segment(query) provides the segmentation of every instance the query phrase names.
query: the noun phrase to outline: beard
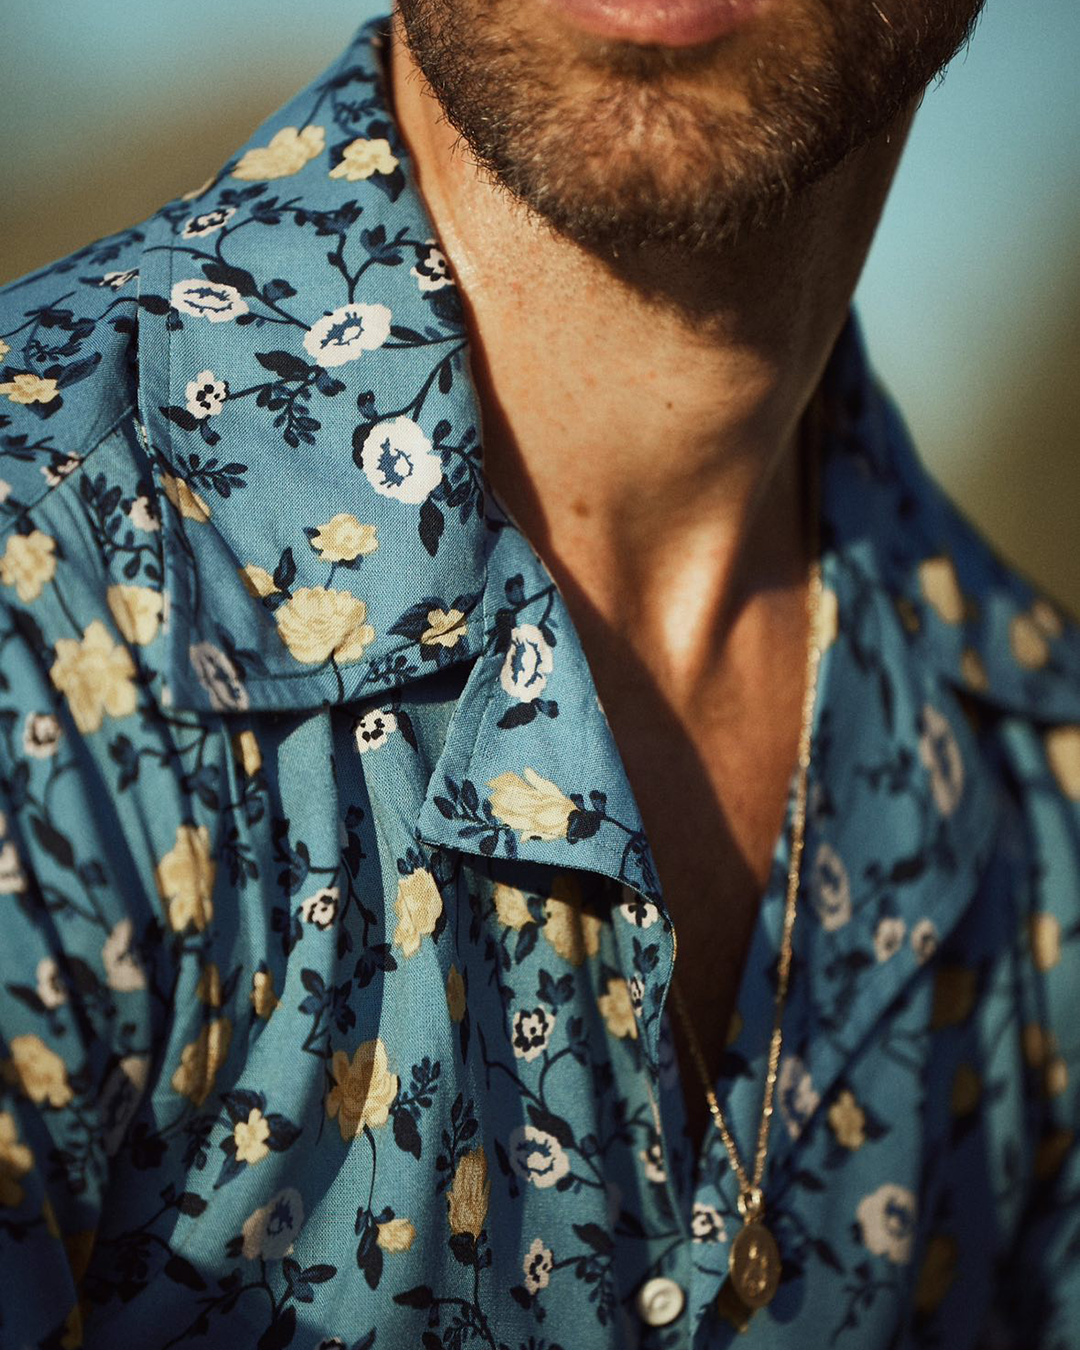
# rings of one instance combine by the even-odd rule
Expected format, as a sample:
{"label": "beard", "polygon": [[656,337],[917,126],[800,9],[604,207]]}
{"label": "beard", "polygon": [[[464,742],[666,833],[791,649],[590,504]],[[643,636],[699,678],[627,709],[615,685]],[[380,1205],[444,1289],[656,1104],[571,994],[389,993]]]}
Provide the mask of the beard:
{"label": "beard", "polygon": [[780,216],[797,197],[898,121],[969,37],[984,0],[779,0],[734,35],[696,48],[668,48],[598,40],[554,23],[538,0],[397,0],[408,46],[450,124],[459,132],[476,161],[499,185],[562,235],[603,254],[662,246],[695,252],[722,249]]}

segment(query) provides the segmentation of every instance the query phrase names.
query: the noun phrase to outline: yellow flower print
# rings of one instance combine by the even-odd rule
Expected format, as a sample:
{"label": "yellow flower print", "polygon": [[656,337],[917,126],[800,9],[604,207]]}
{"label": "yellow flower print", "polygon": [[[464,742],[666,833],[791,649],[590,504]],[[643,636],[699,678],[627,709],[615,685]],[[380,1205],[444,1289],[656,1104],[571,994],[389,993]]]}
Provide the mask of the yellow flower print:
{"label": "yellow flower print", "polygon": [[331,178],[342,178],[350,182],[364,180],[376,173],[390,174],[398,167],[399,161],[392,153],[389,142],[384,138],[371,139],[357,138],[344,148],[342,160],[330,171]]}
{"label": "yellow flower print", "polygon": [[155,879],[159,893],[165,904],[170,927],[176,932],[182,931],[190,923],[199,931],[204,931],[213,915],[212,896],[216,867],[211,855],[208,827],[182,824],[177,827],[174,846],[163,858],[155,869]]}
{"label": "yellow flower print", "polygon": [[163,472],[161,476],[162,488],[166,496],[182,517],[203,522],[209,521],[211,513],[210,507],[184,480]]}
{"label": "yellow flower print", "polygon": [[1044,598],[1040,597],[1033,602],[1030,611],[1031,617],[1037,628],[1046,636],[1052,638],[1059,637],[1063,631],[1063,625],[1061,617],[1051,603]]}
{"label": "yellow flower print", "polygon": [[249,729],[234,734],[231,741],[234,756],[237,764],[246,777],[253,777],[262,768],[262,758],[260,748],[254,732]]}
{"label": "yellow flower print", "polygon": [[137,694],[133,679],[135,668],[131,655],[125,647],[116,643],[103,622],[95,619],[87,626],[82,640],[61,638],[55,644],[56,658],[50,670],[50,677],[54,686],[66,696],[76,726],[83,734],[100,729],[105,714],[117,718],[131,715],[136,710]]}
{"label": "yellow flower print", "polygon": [[227,1056],[231,1042],[232,1026],[228,1018],[222,1017],[213,1020],[203,1026],[196,1040],[186,1045],[181,1052],[181,1062],[172,1075],[171,1086],[179,1094],[188,1098],[197,1106],[201,1106],[207,1099],[213,1089],[217,1074]]}
{"label": "yellow flower print", "polygon": [[319,528],[311,538],[311,546],[323,560],[331,562],[353,561],[360,556],[366,556],[376,551],[378,545],[376,525],[363,524],[352,514],[340,513]]}
{"label": "yellow flower print", "polygon": [[943,1235],[934,1235],[929,1241],[919,1273],[914,1294],[914,1306],[918,1313],[927,1316],[935,1312],[955,1282],[959,1257],[959,1248],[954,1238]]}
{"label": "yellow flower print", "polygon": [[250,997],[256,1016],[267,1020],[279,1005],[280,1001],[274,990],[272,974],[264,969],[254,972],[252,979],[252,988]]}
{"label": "yellow flower print", "polygon": [[974,648],[965,648],[961,656],[961,673],[963,678],[970,687],[978,692],[988,689],[989,681],[985,666],[979,653]]}
{"label": "yellow flower print", "polygon": [[570,815],[575,808],[573,804],[554,783],[543,777],[530,767],[525,767],[523,777],[511,772],[505,772],[486,784],[492,791],[490,805],[495,816],[516,831],[524,838],[552,841],[565,838]]}
{"label": "yellow flower print", "polygon": [[1080,801],[1080,725],[1062,725],[1050,729],[1044,736],[1044,747],[1049,765],[1061,791],[1072,801]]}
{"label": "yellow flower print", "polygon": [[1059,920],[1053,914],[1042,912],[1031,916],[1028,927],[1033,961],[1039,971],[1046,972],[1057,966],[1061,957],[1061,928]]}
{"label": "yellow flower print", "polygon": [[163,613],[163,594],[151,588],[137,585],[113,585],[107,589],[106,600],[118,629],[127,642],[136,645],[147,645],[157,636]]}
{"label": "yellow flower print", "polygon": [[423,937],[432,934],[443,909],[443,901],[433,875],[425,869],[419,869],[399,879],[394,910],[398,920],[392,943],[400,947],[405,957],[411,957],[418,951]]}
{"label": "yellow flower print", "polygon": [[321,154],[325,146],[325,132],[322,126],[309,125],[300,130],[293,126],[280,129],[266,147],[255,147],[244,153],[231,176],[246,181],[257,181],[275,179],[296,174],[311,160]]}
{"label": "yellow flower print", "polygon": [[454,607],[448,611],[437,608],[429,611],[427,615],[428,627],[424,630],[419,639],[421,645],[437,645],[451,649],[468,632],[464,614]]}
{"label": "yellow flower print", "polygon": [[935,980],[931,1025],[932,1029],[936,1030],[960,1024],[969,1016],[976,1002],[978,978],[975,969],[954,965],[944,965],[938,970]]}
{"label": "yellow flower print", "polygon": [[824,587],[821,592],[816,639],[820,652],[824,653],[836,639],[839,629],[838,597],[835,591],[828,587]]}
{"label": "yellow flower print", "polygon": [[256,564],[248,564],[238,570],[240,578],[245,588],[254,599],[263,598],[275,593],[278,589],[270,572]]}
{"label": "yellow flower print", "polygon": [[448,1216],[451,1232],[456,1235],[467,1233],[478,1239],[484,1226],[489,1206],[490,1188],[486,1156],[481,1146],[460,1158],[448,1197]]}
{"label": "yellow flower print", "polygon": [[14,1208],[22,1203],[24,1192],[19,1180],[30,1171],[35,1160],[29,1147],[19,1141],[16,1121],[10,1113],[0,1111],[0,1207]]}
{"label": "yellow flower print", "polygon": [[960,1064],[954,1074],[950,1097],[950,1109],[953,1117],[963,1117],[971,1114],[977,1109],[982,1093],[982,1080],[978,1072],[969,1064]]}
{"label": "yellow flower print", "polygon": [[497,917],[502,924],[516,931],[533,921],[524,894],[518,888],[499,882],[494,885],[493,898]]}
{"label": "yellow flower print", "polygon": [[452,965],[448,974],[446,985],[446,996],[449,1015],[453,1022],[459,1023],[463,1020],[466,1009],[466,996],[463,978],[456,965]]}
{"label": "yellow flower print", "polygon": [[953,625],[959,624],[964,616],[964,601],[952,561],[948,556],[942,555],[924,560],[919,566],[918,572],[920,587],[924,598],[944,622]]}
{"label": "yellow flower print", "polygon": [[861,1147],[866,1139],[865,1125],[866,1121],[865,1113],[850,1090],[846,1089],[839,1093],[827,1114],[828,1123],[839,1144],[850,1151],[854,1151]]}
{"label": "yellow flower print", "polygon": [[374,640],[375,631],[366,621],[366,604],[348,592],[315,587],[295,590],[290,599],[276,611],[275,617],[280,635],[291,655],[304,664],[321,664],[332,657],[338,665],[360,660],[367,646]]}
{"label": "yellow flower print", "polygon": [[222,1003],[220,970],[216,963],[211,962],[203,966],[195,993],[198,1000],[211,1007],[220,1007]]}
{"label": "yellow flower print", "polygon": [[402,1218],[395,1218],[377,1225],[377,1244],[383,1250],[390,1253],[397,1253],[409,1251],[415,1239],[416,1229],[410,1220]]}
{"label": "yellow flower print", "polygon": [[0,394],[6,395],[12,402],[22,405],[29,405],[33,403],[48,403],[57,397],[59,392],[57,380],[53,378],[42,378],[30,373],[14,374],[12,381],[0,384]]}
{"label": "yellow flower print", "polygon": [[1015,616],[1011,622],[1009,631],[1011,652],[1018,664],[1029,669],[1036,669],[1046,664],[1049,657],[1049,644],[1033,618],[1028,614],[1024,613]]}
{"label": "yellow flower print", "polygon": [[259,1108],[252,1108],[246,1121],[239,1121],[235,1124],[233,1132],[237,1161],[253,1165],[265,1158],[270,1151],[267,1141],[270,1136],[270,1125]]}
{"label": "yellow flower print", "polygon": [[8,344],[2,339],[0,339],[0,359],[8,355],[11,349],[9,344]]}
{"label": "yellow flower print", "polygon": [[26,535],[9,534],[4,554],[0,558],[0,581],[7,586],[14,586],[20,602],[28,603],[37,599],[46,584],[52,580],[56,571],[55,542],[50,536],[36,529]]}
{"label": "yellow flower print", "polygon": [[386,1050],[381,1038],[362,1043],[350,1061],[346,1052],[339,1050],[334,1052],[331,1064],[331,1074],[335,1084],[327,1093],[325,1107],[328,1118],[337,1119],[342,1139],[347,1142],[354,1138],[364,1127],[377,1128],[386,1124],[390,1107],[398,1092],[399,1082],[398,1076],[389,1072]]}
{"label": "yellow flower print", "polygon": [[608,980],[606,993],[598,997],[598,1007],[605,1020],[609,1033],[615,1037],[636,1039],[638,1032],[633,1006],[627,981],[621,978]]}
{"label": "yellow flower print", "polygon": [[1043,1076],[1043,1095],[1048,1098],[1053,1098],[1063,1095],[1068,1087],[1069,1078],[1067,1062],[1061,1055],[1055,1055],[1048,1060],[1045,1066]]}
{"label": "yellow flower print", "polygon": [[73,1092],[68,1082],[66,1067],[63,1060],[35,1034],[25,1034],[13,1038],[10,1043],[10,1057],[0,1065],[5,1081],[14,1086],[18,1086],[31,1101],[57,1108],[65,1106],[72,1100]]}
{"label": "yellow flower print", "polygon": [[542,930],[543,935],[559,956],[574,966],[579,966],[588,957],[595,955],[599,948],[601,920],[583,909],[580,885],[567,874],[558,874],[553,881],[550,895],[545,902],[546,921]]}

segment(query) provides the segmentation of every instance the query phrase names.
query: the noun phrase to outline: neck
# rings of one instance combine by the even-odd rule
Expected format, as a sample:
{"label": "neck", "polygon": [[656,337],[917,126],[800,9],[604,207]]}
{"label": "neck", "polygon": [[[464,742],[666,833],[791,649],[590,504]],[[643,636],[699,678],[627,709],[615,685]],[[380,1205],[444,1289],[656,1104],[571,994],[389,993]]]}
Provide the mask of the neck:
{"label": "neck", "polygon": [[772,222],[721,255],[663,250],[603,257],[557,235],[491,182],[456,141],[397,30],[391,60],[394,101],[423,195],[464,297],[484,426],[485,472],[493,490],[542,556],[563,591],[588,649],[589,632],[632,631],[637,652],[673,692],[698,690],[705,671],[715,670],[741,614],[791,612],[802,602],[807,544],[797,450],[798,428],[841,327],[898,159],[909,119],[857,153]]}

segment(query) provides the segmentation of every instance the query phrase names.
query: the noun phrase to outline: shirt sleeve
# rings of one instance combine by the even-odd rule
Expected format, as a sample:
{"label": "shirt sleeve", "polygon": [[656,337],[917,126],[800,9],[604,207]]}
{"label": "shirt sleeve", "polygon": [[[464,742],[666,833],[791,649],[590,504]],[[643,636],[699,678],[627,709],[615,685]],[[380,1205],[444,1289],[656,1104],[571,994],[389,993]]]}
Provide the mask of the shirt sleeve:
{"label": "shirt sleeve", "polygon": [[100,1243],[99,1223],[110,1180],[110,1162],[138,1105],[150,1066],[152,970],[142,954],[157,923],[124,867],[125,845],[116,818],[112,787],[48,678],[48,649],[26,635],[26,626],[0,611],[0,990],[0,1345],[71,1348],[81,1344],[80,1283]]}

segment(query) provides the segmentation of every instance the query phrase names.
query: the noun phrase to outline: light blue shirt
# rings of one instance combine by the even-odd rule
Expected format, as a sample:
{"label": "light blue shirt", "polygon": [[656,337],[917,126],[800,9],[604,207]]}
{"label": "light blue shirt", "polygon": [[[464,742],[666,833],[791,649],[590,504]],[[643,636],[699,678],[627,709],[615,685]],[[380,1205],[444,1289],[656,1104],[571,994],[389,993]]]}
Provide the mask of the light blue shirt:
{"label": "light blue shirt", "polygon": [[[826,372],[821,522],[826,606],[795,959],[764,1190],[784,1263],[781,1290],[741,1339],[716,1307],[737,1226],[737,1186],[715,1130],[691,1157],[665,1010],[675,939],[640,816],[564,601],[528,542],[483,491],[480,423],[459,299],[420,199],[383,87],[384,23],[374,24],[191,199],[8,288],[0,302],[0,808],[0,1346],[560,1350],[696,1347],[1069,1347],[1080,1344],[1080,1164],[1074,1143],[1080,1043],[1080,629],[994,554],[925,474],[848,325]],[[750,1156],[761,1106],[790,829],[790,802],[738,996],[739,1021],[716,1089],[744,1157]]]}

